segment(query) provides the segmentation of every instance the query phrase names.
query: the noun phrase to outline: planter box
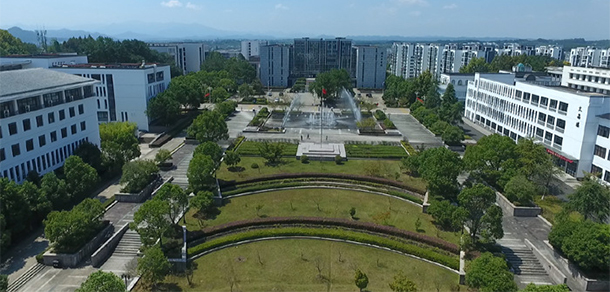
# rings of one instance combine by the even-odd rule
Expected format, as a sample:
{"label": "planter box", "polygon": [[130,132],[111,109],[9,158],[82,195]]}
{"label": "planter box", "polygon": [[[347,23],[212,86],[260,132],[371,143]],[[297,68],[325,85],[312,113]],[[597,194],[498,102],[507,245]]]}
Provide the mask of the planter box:
{"label": "planter box", "polygon": [[161,176],[157,176],[153,181],[146,186],[143,190],[138,193],[119,193],[115,194],[116,201],[121,202],[125,202],[138,203],[142,202],[148,198],[156,188],[163,184]]}
{"label": "planter box", "polygon": [[610,291],[610,279],[591,279],[585,276],[576,265],[572,263],[553,248],[551,244],[546,241],[545,242],[549,247],[552,251],[551,256],[555,258],[563,268],[563,269],[567,270],[578,285],[578,287],[570,287],[579,291]]}
{"label": "planter box", "polygon": [[100,248],[95,251],[91,257],[91,263],[93,267],[99,268],[108,258],[112,254],[116,247],[119,243],[123,235],[129,228],[129,224],[125,224],[122,228],[111,236]]}
{"label": "planter box", "polygon": [[496,192],[496,201],[501,208],[507,213],[514,217],[536,217],[541,214],[542,210],[540,207],[528,207],[516,206],[511,202],[502,194],[500,192]]}
{"label": "planter box", "polygon": [[92,254],[108,237],[112,235],[114,231],[114,227],[111,223],[107,223],[106,227],[77,252],[72,254],[57,254],[53,252],[48,251],[43,254],[43,264],[49,266],[53,266],[53,262],[57,260],[62,268],[72,268],[76,267],[81,261]]}

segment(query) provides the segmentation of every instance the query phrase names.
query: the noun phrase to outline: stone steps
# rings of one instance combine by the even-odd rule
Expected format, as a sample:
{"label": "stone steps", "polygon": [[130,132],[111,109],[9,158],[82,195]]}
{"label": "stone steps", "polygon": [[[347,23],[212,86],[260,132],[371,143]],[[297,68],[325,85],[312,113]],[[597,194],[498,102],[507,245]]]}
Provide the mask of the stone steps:
{"label": "stone steps", "polygon": [[25,273],[20,276],[13,282],[9,284],[6,291],[9,292],[14,292],[19,290],[20,289],[43,270],[47,267],[41,263],[37,263],[37,264],[28,269]]}
{"label": "stone steps", "polygon": [[546,276],[547,274],[543,267],[532,251],[524,246],[522,247],[506,247],[502,246],[502,251],[505,255],[507,261],[511,264],[514,274],[519,275]]}

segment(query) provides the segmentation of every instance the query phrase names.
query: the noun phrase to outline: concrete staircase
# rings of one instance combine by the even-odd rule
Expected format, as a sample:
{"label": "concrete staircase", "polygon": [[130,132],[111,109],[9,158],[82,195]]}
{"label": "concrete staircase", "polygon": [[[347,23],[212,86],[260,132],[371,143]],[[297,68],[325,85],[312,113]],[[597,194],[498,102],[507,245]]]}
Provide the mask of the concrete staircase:
{"label": "concrete staircase", "polygon": [[135,257],[137,254],[141,245],[140,235],[135,231],[131,230],[127,230],[121,239],[115,250],[111,256],[112,257]]}
{"label": "concrete staircase", "polygon": [[530,249],[526,247],[506,247],[502,246],[502,252],[505,254],[507,261],[511,264],[514,274],[518,275],[531,276],[547,276],[546,272],[541,264]]}
{"label": "concrete staircase", "polygon": [[13,292],[17,291],[23,287],[26,283],[32,279],[47,267],[41,263],[37,263],[37,264],[28,269],[25,273],[20,276],[13,282],[9,284],[6,291],[9,292]]}

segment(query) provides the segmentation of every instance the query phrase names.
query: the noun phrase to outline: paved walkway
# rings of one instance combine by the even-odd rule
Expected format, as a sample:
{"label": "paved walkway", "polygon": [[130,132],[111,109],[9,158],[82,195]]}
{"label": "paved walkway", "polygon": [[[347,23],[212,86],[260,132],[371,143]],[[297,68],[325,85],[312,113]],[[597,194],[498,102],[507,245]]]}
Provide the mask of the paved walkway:
{"label": "paved walkway", "polygon": [[[74,291],[85,280],[88,275],[96,269],[84,262],[79,268],[71,269],[58,269],[46,268],[36,275],[18,291]],[[11,251],[13,255],[9,255],[8,259],[4,262],[0,268],[0,273],[8,275],[9,283],[14,282],[37,264],[35,256],[48,247],[48,240],[42,237],[43,229],[42,227],[29,237],[20,243],[19,247]],[[117,229],[119,228],[132,218],[135,209],[134,205],[117,204],[107,212],[106,216],[114,223]],[[160,148],[149,148],[147,144],[141,144],[141,155],[138,159],[153,159],[159,149],[166,149],[171,151],[181,145],[184,141],[184,137],[178,137],[169,141]],[[121,189],[117,179],[106,188],[98,191],[96,198],[103,200],[111,197]]]}
{"label": "paved walkway", "polygon": [[410,144],[414,147],[423,145],[427,148],[432,147],[439,147],[444,145],[444,144],[441,138],[436,136],[431,132],[427,129],[412,116],[407,114],[398,114],[390,114],[389,118],[395,125],[397,129],[401,132],[403,136],[407,138]]}

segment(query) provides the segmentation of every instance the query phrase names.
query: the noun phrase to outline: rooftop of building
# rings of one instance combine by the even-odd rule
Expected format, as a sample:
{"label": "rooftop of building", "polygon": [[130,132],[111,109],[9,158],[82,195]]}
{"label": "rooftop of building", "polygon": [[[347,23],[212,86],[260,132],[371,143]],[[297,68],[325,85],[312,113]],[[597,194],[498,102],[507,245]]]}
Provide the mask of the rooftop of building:
{"label": "rooftop of building", "polygon": [[147,69],[155,67],[169,66],[156,63],[117,63],[113,64],[99,63],[88,63],[86,64],[66,64],[54,66],[51,68],[67,68],[90,69],[131,69],[129,70],[138,69]]}
{"label": "rooftop of building", "polygon": [[80,56],[87,57],[84,55],[79,55],[76,53],[45,53],[43,54],[16,54],[12,55],[2,56],[2,58],[23,58],[44,59],[49,59],[67,57],[71,57]]}
{"label": "rooftop of building", "polygon": [[600,93],[586,91],[580,90],[577,89],[564,86],[545,86],[538,85],[538,86],[544,87],[563,92],[570,93],[582,96],[589,97],[609,97],[609,95]]}
{"label": "rooftop of building", "polygon": [[454,76],[470,76],[474,77],[475,73],[441,73],[441,75]]}
{"label": "rooftop of building", "polygon": [[0,72],[0,97],[4,97],[13,95],[41,90],[54,88],[63,86],[92,83],[97,82],[95,80],[61,72],[40,68],[34,68],[30,69],[14,70]]}

